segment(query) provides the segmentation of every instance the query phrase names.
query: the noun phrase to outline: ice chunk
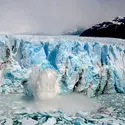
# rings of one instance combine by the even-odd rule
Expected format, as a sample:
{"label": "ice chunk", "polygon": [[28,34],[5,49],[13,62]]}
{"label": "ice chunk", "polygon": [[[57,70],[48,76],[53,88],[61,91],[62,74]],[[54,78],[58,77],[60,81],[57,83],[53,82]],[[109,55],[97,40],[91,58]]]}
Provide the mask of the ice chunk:
{"label": "ice chunk", "polygon": [[54,118],[50,118],[46,121],[48,122],[43,123],[43,125],[52,125],[56,124],[56,119]]}

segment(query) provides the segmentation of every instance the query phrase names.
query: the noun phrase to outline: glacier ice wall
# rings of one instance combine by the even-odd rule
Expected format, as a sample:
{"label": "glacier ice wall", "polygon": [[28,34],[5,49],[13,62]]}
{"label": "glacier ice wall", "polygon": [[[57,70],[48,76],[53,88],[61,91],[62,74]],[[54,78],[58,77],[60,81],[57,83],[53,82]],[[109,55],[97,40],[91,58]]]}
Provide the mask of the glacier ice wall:
{"label": "glacier ice wall", "polygon": [[0,59],[2,67],[1,69],[3,78],[1,82],[1,92],[8,93],[6,92],[13,93],[17,93],[22,92],[23,88],[21,84],[22,80],[28,79],[31,69],[34,64],[39,66],[40,70],[51,69],[57,72],[58,76],[58,81],[60,84],[61,92],[70,92],[74,91],[81,92],[89,96],[94,96],[105,93],[114,93],[116,92],[121,93],[125,93],[125,42],[124,40],[108,38],[84,38],[64,36],[25,36],[27,35],[20,36],[16,35],[10,36],[0,36]]}

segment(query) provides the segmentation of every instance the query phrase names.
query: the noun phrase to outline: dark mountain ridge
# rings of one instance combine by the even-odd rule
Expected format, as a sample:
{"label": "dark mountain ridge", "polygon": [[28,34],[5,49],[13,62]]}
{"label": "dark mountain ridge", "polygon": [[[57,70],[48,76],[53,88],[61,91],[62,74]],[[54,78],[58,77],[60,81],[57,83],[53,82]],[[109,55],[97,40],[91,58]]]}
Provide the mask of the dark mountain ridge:
{"label": "dark mountain ridge", "polygon": [[93,27],[88,29],[83,32],[80,36],[81,36],[85,37],[83,36],[96,37],[105,37],[118,38],[125,39],[125,17],[117,17],[111,21],[104,22],[93,26]]}

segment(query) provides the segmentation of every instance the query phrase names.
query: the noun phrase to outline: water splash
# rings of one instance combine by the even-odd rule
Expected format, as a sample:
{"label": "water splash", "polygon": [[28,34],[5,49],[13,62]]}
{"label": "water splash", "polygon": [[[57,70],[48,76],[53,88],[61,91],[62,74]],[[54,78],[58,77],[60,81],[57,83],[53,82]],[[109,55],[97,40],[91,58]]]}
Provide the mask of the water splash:
{"label": "water splash", "polygon": [[39,70],[38,66],[33,66],[32,71],[27,82],[27,80],[24,80],[22,83],[25,89],[25,93],[29,100],[29,97],[34,97],[35,101],[31,101],[30,105],[26,97],[26,102],[28,102],[27,106],[25,107],[30,107],[31,111],[36,112],[42,112],[55,111],[62,110],[67,113],[70,114],[80,111],[90,112],[98,110],[99,104],[95,103],[91,100],[81,94],[74,93],[70,93],[59,95],[60,91],[60,85],[58,81],[57,80],[57,75],[55,71],[51,69],[46,69],[42,71]]}
{"label": "water splash", "polygon": [[23,87],[24,85],[26,95],[30,97],[32,97],[32,96],[36,98],[34,99],[41,99],[53,97],[60,93],[60,86],[57,80],[57,76],[56,72],[50,69],[45,69],[44,71],[40,71],[38,67],[37,66],[33,66],[32,71],[29,78],[28,82],[23,82]]}

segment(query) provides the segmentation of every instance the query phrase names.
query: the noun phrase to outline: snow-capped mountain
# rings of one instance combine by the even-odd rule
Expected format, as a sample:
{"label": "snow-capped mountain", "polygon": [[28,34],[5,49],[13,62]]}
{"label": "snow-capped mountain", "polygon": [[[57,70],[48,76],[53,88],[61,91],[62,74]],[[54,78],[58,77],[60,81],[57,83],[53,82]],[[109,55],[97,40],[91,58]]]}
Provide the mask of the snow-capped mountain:
{"label": "snow-capped mountain", "polygon": [[107,37],[120,38],[125,39],[125,17],[119,17],[121,16],[117,17],[111,21],[104,22],[93,26],[93,27],[88,29],[83,32],[80,36],[86,36],[101,37]]}
{"label": "snow-capped mountain", "polygon": [[86,29],[84,28],[79,27],[75,29],[71,29],[63,32],[62,34],[65,35],[79,35]]}

